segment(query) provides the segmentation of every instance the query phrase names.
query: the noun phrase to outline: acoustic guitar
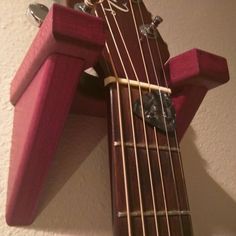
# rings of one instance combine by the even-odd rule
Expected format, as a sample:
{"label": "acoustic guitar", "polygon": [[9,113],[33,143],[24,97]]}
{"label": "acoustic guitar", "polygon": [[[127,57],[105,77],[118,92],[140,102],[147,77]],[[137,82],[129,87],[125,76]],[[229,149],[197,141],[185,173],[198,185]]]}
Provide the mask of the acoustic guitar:
{"label": "acoustic guitar", "polygon": [[[179,142],[208,90],[229,81],[226,59],[197,49],[191,50],[170,60],[167,46],[157,29],[162,20],[160,16],[152,17],[141,0],[125,0],[89,1],[81,2],[68,0],[66,5],[76,10],[67,9],[58,5],[53,6],[45,20],[36,39],[27,55],[12,84],[11,102],[22,109],[27,108],[23,116],[16,110],[14,122],[23,122],[27,131],[19,142],[20,129],[15,125],[12,139],[16,141],[12,151],[11,164],[17,159],[17,164],[10,168],[7,215],[7,222],[11,225],[31,224],[36,215],[36,206],[62,129],[71,104],[75,107],[80,107],[83,95],[88,99],[83,105],[86,114],[99,115],[106,115],[108,120],[108,136],[112,193],[112,203],[114,235],[123,236],[155,236],[193,236],[191,216],[188,200],[180,151]],[[82,86],[80,81],[96,89],[95,93],[102,94],[103,100],[99,101],[81,94],[75,99],[77,92],[76,88]],[[95,69],[99,78],[81,72],[92,65]],[[29,116],[30,121],[25,124],[26,114],[36,103],[36,107]],[[66,72],[71,79],[68,84],[62,79]],[[20,152],[15,152],[20,143],[25,148]],[[32,127],[40,128],[39,133],[33,133]],[[30,96],[35,93],[33,102],[29,104]],[[43,88],[49,95],[38,98],[40,94],[44,95]],[[34,55],[37,47],[39,48],[38,55]],[[91,111],[91,103],[95,104],[93,111]],[[42,37],[47,39],[42,45]],[[25,68],[31,68],[27,74]],[[40,113],[41,120],[36,120]],[[24,208],[28,200],[29,206]],[[44,32],[49,32],[47,38]],[[54,107],[59,102],[60,106]]]}

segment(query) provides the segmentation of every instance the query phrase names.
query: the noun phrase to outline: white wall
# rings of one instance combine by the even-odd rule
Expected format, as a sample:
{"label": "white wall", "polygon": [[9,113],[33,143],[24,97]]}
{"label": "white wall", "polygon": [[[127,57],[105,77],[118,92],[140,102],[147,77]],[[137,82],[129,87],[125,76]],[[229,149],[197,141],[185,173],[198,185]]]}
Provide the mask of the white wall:
{"label": "white wall", "polygon": [[[235,91],[236,87],[236,36],[235,23],[236,1],[232,0],[219,1],[213,0],[159,0],[149,0],[147,4],[152,13],[161,15],[165,20],[160,27],[160,31],[167,42],[172,56],[192,48],[197,47],[224,56],[228,59],[231,80],[228,84],[209,92],[182,143],[183,159],[190,203],[192,212],[195,235],[200,236],[231,236],[236,235],[236,170],[236,147],[235,139],[236,125],[235,121],[236,111],[235,107],[236,101]],[[11,228],[7,226],[4,219],[10,144],[11,140],[13,109],[9,102],[9,89],[10,83],[21,61],[35,34],[37,29],[29,24],[24,15],[26,9],[30,1],[24,0],[1,0],[0,5],[0,113],[0,200],[0,235],[23,235],[90,235],[112,235],[111,226],[109,179],[105,121],[100,119],[70,116],[66,125],[64,134],[57,152],[56,158],[40,208],[40,214],[32,226],[20,228]],[[40,2],[49,4],[49,0]]]}

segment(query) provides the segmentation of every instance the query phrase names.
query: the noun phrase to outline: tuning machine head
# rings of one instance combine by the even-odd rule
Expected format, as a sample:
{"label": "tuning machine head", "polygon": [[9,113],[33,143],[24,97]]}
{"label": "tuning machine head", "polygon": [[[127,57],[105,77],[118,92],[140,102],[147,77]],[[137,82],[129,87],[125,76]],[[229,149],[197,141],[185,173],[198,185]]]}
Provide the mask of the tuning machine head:
{"label": "tuning machine head", "polygon": [[155,16],[150,24],[146,24],[142,25],[139,27],[140,29],[141,34],[145,36],[146,37],[150,38],[155,39],[158,37],[158,33],[157,29],[156,29],[163,20],[160,16],[156,16],[156,18]]}
{"label": "tuning machine head", "polygon": [[49,11],[48,7],[42,4],[38,3],[31,3],[33,4],[29,4],[26,14],[27,17],[32,24],[37,26],[40,27]]}
{"label": "tuning machine head", "polygon": [[153,30],[157,28],[160,23],[164,21],[163,20],[160,16],[155,16],[157,17],[154,17],[150,25],[150,29],[154,29]]}
{"label": "tuning machine head", "polygon": [[[35,2],[36,3],[33,3],[29,4],[28,9],[27,7],[26,15],[29,21],[34,25],[40,27],[42,24],[49,11],[49,8],[43,4]],[[64,0],[51,0],[52,4],[55,3],[63,5]]]}

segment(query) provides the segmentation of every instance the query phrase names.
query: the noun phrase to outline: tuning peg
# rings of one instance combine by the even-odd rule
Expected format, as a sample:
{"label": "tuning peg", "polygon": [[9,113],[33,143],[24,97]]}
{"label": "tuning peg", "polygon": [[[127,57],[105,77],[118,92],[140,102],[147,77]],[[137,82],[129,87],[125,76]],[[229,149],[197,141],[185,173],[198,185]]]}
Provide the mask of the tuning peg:
{"label": "tuning peg", "polygon": [[163,20],[160,16],[158,16],[154,17],[154,18],[150,24],[141,25],[140,28],[140,30],[141,34],[145,36],[145,37],[152,38],[156,38],[158,34],[157,29],[156,29],[158,26]]}
{"label": "tuning peg", "polygon": [[149,26],[150,29],[155,30],[158,26],[163,20],[160,16],[158,16],[154,17],[154,18],[150,25]]}
{"label": "tuning peg", "polygon": [[29,4],[26,14],[27,17],[31,23],[39,27],[40,27],[49,11],[48,7],[42,4],[38,3],[32,3],[34,4]]}

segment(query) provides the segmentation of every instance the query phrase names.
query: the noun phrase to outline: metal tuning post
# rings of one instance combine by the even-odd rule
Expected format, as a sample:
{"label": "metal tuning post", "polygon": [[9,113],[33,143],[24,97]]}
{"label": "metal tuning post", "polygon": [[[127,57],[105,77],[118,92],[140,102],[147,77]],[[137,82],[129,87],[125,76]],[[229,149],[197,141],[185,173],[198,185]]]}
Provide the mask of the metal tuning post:
{"label": "metal tuning post", "polygon": [[142,25],[140,26],[140,30],[141,34],[145,36],[146,37],[154,39],[158,37],[158,32],[156,28],[158,27],[158,26],[163,20],[160,16],[156,16],[153,20],[148,26],[148,24]]}
{"label": "metal tuning post", "polygon": [[38,3],[29,4],[29,5],[27,9],[26,15],[30,22],[35,25],[39,27],[40,27],[49,11],[48,7],[42,4]]}
{"label": "metal tuning post", "polygon": [[102,0],[84,0],[84,2],[77,3],[74,5],[74,9],[77,10],[81,11],[85,13],[91,13],[94,8],[95,10],[96,5],[101,3],[104,1]]}

